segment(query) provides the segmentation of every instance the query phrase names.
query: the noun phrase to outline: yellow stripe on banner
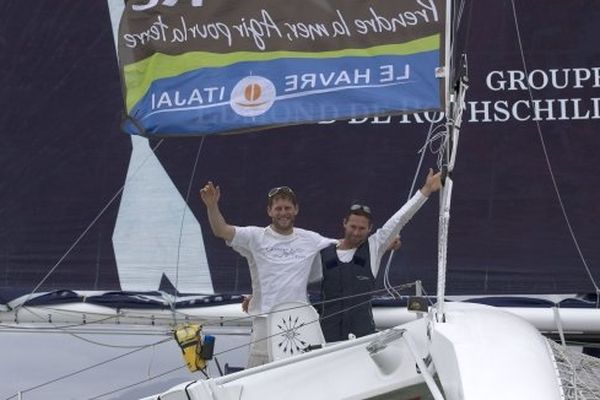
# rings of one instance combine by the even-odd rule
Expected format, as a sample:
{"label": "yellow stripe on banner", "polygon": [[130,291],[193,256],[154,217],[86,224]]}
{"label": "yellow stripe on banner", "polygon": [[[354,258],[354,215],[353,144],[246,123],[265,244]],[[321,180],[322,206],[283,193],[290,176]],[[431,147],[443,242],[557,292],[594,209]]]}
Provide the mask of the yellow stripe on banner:
{"label": "yellow stripe on banner", "polygon": [[126,103],[128,114],[133,107],[144,95],[148,90],[152,82],[159,79],[177,76],[183,73],[203,68],[225,67],[240,62],[247,62],[268,61],[286,58],[308,58],[317,59],[351,57],[368,57],[386,55],[407,55],[429,51],[438,50],[440,46],[440,34],[430,36],[400,44],[381,45],[363,49],[351,49],[317,52],[301,52],[285,51],[263,52],[236,52],[224,54],[205,52],[191,52],[174,56],[157,53],[143,60],[124,66],[124,78],[127,96]]}

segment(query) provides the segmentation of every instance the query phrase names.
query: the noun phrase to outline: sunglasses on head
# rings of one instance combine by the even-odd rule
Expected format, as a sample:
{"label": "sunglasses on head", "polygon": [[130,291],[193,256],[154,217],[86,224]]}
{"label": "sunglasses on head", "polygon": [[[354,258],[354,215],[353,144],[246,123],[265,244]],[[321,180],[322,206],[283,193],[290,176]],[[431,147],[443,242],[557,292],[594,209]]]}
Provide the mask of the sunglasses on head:
{"label": "sunglasses on head", "polygon": [[280,193],[282,193],[289,194],[293,196],[295,195],[293,191],[290,187],[286,186],[279,186],[281,187],[276,187],[272,189],[268,192],[268,197],[270,198]]}
{"label": "sunglasses on head", "polygon": [[371,214],[371,210],[369,206],[367,206],[359,204],[355,204],[350,207],[351,212],[352,211],[362,211],[368,214]]}

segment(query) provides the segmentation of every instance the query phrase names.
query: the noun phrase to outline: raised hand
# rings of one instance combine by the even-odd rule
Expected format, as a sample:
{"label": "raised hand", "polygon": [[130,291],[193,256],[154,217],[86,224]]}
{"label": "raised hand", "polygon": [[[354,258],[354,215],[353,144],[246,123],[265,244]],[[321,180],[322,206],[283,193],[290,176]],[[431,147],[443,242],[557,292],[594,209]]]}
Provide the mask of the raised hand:
{"label": "raised hand", "polygon": [[441,189],[442,185],[441,184],[441,171],[434,174],[433,169],[430,168],[424,186],[420,189],[424,196],[429,196],[431,193],[436,192]]}
{"label": "raised hand", "polygon": [[209,181],[200,191],[200,197],[207,207],[214,206],[218,204],[220,197],[220,187],[214,185],[212,181]]}
{"label": "raised hand", "polygon": [[394,251],[398,250],[401,246],[402,242],[401,243],[400,235],[396,235],[392,241],[390,243],[387,248],[387,251]]}

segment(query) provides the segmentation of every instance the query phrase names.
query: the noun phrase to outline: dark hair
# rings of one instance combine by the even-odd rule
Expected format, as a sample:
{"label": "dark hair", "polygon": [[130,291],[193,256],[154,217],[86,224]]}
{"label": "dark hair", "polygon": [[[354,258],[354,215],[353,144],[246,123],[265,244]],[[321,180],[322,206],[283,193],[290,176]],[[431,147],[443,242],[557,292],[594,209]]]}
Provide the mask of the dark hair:
{"label": "dark hair", "polygon": [[290,187],[286,186],[281,186],[279,187],[275,187],[268,192],[268,207],[272,206],[275,200],[282,199],[291,201],[294,206],[297,206],[297,201],[296,196],[294,192]]}
{"label": "dark hair", "polygon": [[368,220],[371,225],[372,221],[372,216],[370,207],[365,205],[359,204],[355,204],[351,205],[345,217],[346,221],[350,216],[351,215],[355,215],[362,216],[368,219]]}

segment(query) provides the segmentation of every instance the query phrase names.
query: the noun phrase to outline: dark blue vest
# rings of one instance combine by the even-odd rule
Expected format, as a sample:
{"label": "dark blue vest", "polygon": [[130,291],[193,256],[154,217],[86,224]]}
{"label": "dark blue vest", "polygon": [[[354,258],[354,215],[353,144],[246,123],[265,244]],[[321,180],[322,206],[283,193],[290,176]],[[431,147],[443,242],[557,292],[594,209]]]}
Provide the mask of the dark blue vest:
{"label": "dark blue vest", "polygon": [[[374,278],[371,271],[369,246],[366,240],[357,250],[351,262],[343,263],[338,259],[335,245],[331,245],[321,251],[323,270],[323,278],[321,286],[321,295],[324,302],[320,308],[322,329],[327,342],[347,340],[349,332],[358,337],[375,332],[371,301],[374,284]],[[361,293],[369,293],[364,295],[357,295]],[[345,300],[335,300],[343,297]],[[347,298],[355,295],[359,296]]]}

